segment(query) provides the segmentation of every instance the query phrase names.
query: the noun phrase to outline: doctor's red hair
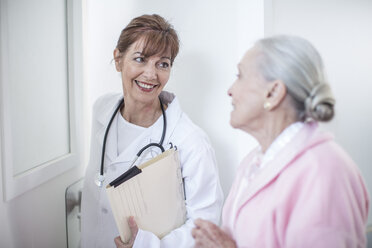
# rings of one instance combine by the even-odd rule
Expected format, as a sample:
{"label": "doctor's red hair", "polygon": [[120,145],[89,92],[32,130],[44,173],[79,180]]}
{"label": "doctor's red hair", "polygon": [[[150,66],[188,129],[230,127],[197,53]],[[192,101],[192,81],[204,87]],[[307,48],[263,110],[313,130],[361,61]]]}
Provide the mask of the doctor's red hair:
{"label": "doctor's red hair", "polygon": [[168,53],[170,50],[171,58],[171,64],[172,64],[179,51],[179,40],[177,34],[172,25],[168,22],[162,17],[156,14],[151,15],[143,15],[135,18],[123,29],[121,33],[116,47],[120,53],[120,57],[124,55],[128,48],[134,43],[139,40],[143,40],[144,46],[142,53],[145,57],[149,57],[157,54],[162,55]]}

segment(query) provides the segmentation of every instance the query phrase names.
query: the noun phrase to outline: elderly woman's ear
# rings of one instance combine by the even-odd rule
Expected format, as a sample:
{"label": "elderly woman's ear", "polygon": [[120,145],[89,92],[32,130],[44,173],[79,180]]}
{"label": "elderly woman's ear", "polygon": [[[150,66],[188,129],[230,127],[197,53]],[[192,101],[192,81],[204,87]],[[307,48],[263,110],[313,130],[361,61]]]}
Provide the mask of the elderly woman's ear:
{"label": "elderly woman's ear", "polygon": [[267,88],[267,92],[265,96],[265,100],[264,105],[265,110],[270,110],[274,109],[279,106],[284,99],[285,99],[286,93],[286,87],[282,80],[275,80],[271,82],[269,82]]}

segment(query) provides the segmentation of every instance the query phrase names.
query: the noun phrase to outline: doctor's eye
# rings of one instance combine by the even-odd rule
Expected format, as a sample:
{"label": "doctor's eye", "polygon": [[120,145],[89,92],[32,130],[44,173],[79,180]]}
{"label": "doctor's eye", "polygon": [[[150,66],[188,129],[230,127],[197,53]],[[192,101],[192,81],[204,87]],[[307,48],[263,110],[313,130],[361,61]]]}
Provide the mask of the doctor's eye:
{"label": "doctor's eye", "polygon": [[145,61],[144,57],[137,57],[133,59],[135,60],[135,61],[139,63],[143,63]]}
{"label": "doctor's eye", "polygon": [[165,62],[161,62],[160,64],[159,62],[159,67],[164,69],[169,68],[170,64],[169,66],[169,63]]}

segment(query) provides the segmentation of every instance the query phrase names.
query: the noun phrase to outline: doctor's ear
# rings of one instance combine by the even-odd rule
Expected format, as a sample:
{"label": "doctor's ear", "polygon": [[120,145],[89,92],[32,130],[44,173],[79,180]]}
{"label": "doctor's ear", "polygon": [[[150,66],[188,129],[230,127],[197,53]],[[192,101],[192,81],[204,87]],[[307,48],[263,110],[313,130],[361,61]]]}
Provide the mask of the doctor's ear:
{"label": "doctor's ear", "polygon": [[265,97],[266,97],[266,102],[270,103],[270,110],[275,108],[280,105],[280,104],[285,98],[287,92],[286,85],[280,80],[276,80],[269,83],[267,93]]}
{"label": "doctor's ear", "polygon": [[121,72],[121,60],[122,56],[119,50],[117,48],[113,51],[113,55],[115,63],[116,70],[119,72]]}

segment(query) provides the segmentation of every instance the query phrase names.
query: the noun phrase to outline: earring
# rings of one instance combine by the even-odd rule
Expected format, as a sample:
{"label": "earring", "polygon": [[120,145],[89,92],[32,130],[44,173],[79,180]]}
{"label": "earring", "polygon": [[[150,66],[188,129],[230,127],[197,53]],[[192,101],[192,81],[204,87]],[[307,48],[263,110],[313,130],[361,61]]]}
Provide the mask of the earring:
{"label": "earring", "polygon": [[270,110],[271,106],[271,103],[269,102],[265,102],[263,106],[264,109],[266,110]]}

